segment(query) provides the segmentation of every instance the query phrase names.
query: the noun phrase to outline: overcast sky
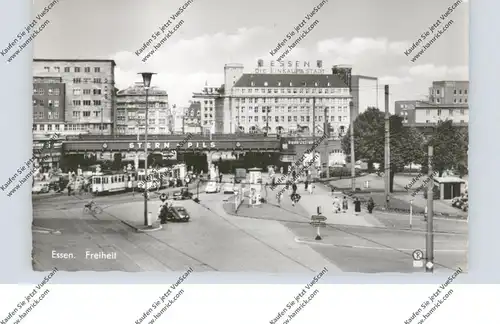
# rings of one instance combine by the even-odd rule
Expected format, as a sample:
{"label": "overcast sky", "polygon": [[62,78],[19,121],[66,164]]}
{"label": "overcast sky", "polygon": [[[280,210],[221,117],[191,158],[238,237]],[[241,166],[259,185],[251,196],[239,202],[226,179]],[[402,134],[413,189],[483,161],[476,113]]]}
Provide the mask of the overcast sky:
{"label": "overcast sky", "polygon": [[[152,83],[167,90],[172,104],[186,107],[193,91],[198,91],[206,84],[220,86],[223,82],[223,65],[230,62],[245,64],[245,71],[252,71],[260,57],[265,60],[273,59],[268,52],[322,0],[195,0],[181,16],[185,24],[145,63],[133,53],[186,1],[168,0],[61,0],[47,16],[51,22],[35,40],[35,58],[87,59],[94,58],[114,59],[117,64],[115,80],[118,88],[122,89],[139,80],[136,73],[146,70],[158,73]],[[432,80],[468,80],[468,3],[464,2],[449,16],[454,22],[444,34],[414,63],[403,53],[408,44],[413,42],[453,4],[456,0],[352,0],[346,1],[330,0],[316,16],[320,22],[290,54],[286,59],[310,61],[323,60],[325,68],[335,64],[352,64],[354,74],[379,77],[381,84],[391,85],[391,111],[395,100],[415,99],[424,100]],[[38,14],[49,1],[35,0],[34,14]]]}

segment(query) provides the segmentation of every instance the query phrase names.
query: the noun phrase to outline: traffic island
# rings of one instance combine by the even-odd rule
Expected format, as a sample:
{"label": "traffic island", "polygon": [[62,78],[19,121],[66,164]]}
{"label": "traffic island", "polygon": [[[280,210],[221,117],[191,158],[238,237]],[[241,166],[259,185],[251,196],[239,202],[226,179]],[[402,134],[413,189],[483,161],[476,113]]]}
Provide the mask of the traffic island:
{"label": "traffic island", "polygon": [[156,224],[149,226],[142,225],[138,226],[137,225],[135,226],[128,224],[126,225],[130,225],[128,226],[135,228],[137,232],[152,232],[160,230],[163,228],[161,224]]}

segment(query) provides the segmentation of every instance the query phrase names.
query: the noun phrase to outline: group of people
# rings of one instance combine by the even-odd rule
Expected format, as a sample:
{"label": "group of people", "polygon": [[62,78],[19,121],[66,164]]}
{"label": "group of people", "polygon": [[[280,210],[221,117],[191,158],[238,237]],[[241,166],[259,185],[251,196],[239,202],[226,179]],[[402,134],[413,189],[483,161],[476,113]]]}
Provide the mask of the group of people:
{"label": "group of people", "polygon": [[[346,196],[343,197],[342,201],[336,196],[334,196],[333,204],[333,208],[335,213],[339,213],[341,212],[346,213],[348,209],[348,201]],[[353,202],[355,215],[356,215],[361,212],[361,201],[356,197]],[[374,199],[370,197],[367,203],[367,209],[370,214],[373,210],[375,205],[373,200]]]}

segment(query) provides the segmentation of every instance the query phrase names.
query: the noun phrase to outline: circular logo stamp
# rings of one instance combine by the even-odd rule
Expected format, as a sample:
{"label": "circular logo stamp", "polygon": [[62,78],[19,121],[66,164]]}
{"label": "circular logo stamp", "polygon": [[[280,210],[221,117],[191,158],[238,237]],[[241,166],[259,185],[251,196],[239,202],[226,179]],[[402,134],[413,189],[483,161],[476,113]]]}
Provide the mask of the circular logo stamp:
{"label": "circular logo stamp", "polygon": [[424,255],[422,251],[417,249],[418,250],[414,250],[412,254],[413,260],[417,261],[422,260]]}

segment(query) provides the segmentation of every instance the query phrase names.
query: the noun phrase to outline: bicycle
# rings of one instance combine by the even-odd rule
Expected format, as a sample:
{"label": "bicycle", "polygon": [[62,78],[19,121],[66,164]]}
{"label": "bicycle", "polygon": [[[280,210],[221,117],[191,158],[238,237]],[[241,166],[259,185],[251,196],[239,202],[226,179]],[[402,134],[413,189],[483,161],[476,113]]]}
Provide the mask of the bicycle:
{"label": "bicycle", "polygon": [[90,205],[85,205],[84,207],[84,211],[85,213],[94,214],[99,214],[103,212],[103,209],[94,203],[93,203],[89,206]]}

